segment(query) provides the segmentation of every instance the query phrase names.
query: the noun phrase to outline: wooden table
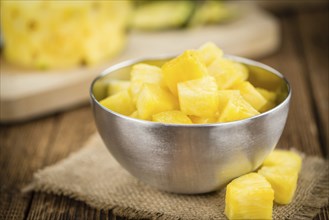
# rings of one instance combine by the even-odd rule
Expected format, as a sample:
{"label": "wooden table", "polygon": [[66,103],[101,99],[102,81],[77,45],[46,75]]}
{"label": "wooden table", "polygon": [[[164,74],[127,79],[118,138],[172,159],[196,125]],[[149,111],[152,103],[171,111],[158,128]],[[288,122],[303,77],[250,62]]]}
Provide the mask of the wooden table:
{"label": "wooden table", "polygon": [[[29,122],[9,125],[1,125],[0,139],[1,143],[0,150],[0,219],[122,219],[112,215],[111,211],[98,211],[85,204],[66,197],[34,192],[23,194],[19,190],[31,181],[33,173],[39,169],[52,164],[66,157],[72,152],[80,149],[83,144],[96,130],[89,105],[84,106]],[[283,40],[281,48],[275,53],[265,58],[259,60],[272,66],[285,74],[292,84],[293,94],[291,109],[286,127],[278,147],[283,148],[295,147],[309,155],[316,155],[328,158],[329,154],[328,143],[328,7],[326,3],[325,7],[293,8],[275,13],[281,22],[283,30]],[[329,219],[329,206],[323,208],[316,219]]]}

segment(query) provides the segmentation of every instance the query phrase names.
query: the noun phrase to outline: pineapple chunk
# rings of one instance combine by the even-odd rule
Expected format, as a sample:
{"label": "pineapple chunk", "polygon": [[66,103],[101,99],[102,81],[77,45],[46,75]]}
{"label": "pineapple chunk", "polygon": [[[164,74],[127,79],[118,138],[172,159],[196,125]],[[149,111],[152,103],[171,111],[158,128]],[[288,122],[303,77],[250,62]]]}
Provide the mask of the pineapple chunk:
{"label": "pineapple chunk", "polygon": [[165,111],[175,110],[178,109],[178,104],[177,100],[170,92],[163,88],[158,85],[152,84],[144,84],[142,89],[139,94],[137,101],[137,103],[138,117],[141,119],[150,120],[152,119],[152,115]]}
{"label": "pineapple chunk", "polygon": [[261,88],[256,88],[256,89],[267,101],[265,105],[258,111],[263,112],[270,110],[276,106],[275,102],[276,103],[277,94],[274,92]]}
{"label": "pineapple chunk", "polygon": [[283,204],[288,204],[292,201],[294,194],[296,190],[298,175],[298,170],[294,169],[290,169],[283,166],[272,166],[270,167],[264,166],[257,172],[261,175],[264,176],[271,185],[274,191],[274,200],[276,203]]}
{"label": "pineapple chunk", "polygon": [[133,112],[130,116],[130,117],[138,119],[139,118],[138,115],[138,111],[137,110]]}
{"label": "pineapple chunk", "polygon": [[269,166],[267,167],[274,166],[283,166],[287,168],[288,169],[293,169],[297,171],[298,172],[300,172],[302,164],[302,158],[296,153],[291,151],[285,150],[274,150],[265,160],[263,164],[263,166]]}
{"label": "pineapple chunk", "polygon": [[176,58],[171,60],[164,64],[162,68],[164,80],[166,84],[170,90],[174,95],[177,95],[177,85],[178,83],[187,81],[204,77],[208,74],[205,66],[200,60],[197,51],[187,50],[181,55]]}
{"label": "pineapple chunk", "polygon": [[246,118],[252,117],[259,114],[259,112],[252,107],[241,95],[237,96],[233,95],[232,96],[228,101],[224,108],[224,109],[221,110],[218,122],[227,122],[245,119]]}
{"label": "pineapple chunk", "polygon": [[202,63],[203,61],[204,65],[208,66],[215,60],[223,57],[223,51],[214,44],[214,43],[209,42],[203,45],[198,49],[198,53],[201,61]]}
{"label": "pineapple chunk", "polygon": [[114,80],[109,81],[108,86],[108,95],[110,96],[115,94],[119,92],[124,90],[128,90],[129,89],[131,84],[130,81],[122,80],[116,80],[112,79]]}
{"label": "pineapple chunk", "polygon": [[240,90],[240,92],[244,99],[247,101],[258,111],[265,105],[267,101],[266,100],[256,89],[250,82],[245,81],[241,83],[240,83],[233,88]]}
{"label": "pineapple chunk", "polygon": [[151,65],[140,63],[141,64],[137,64],[132,67],[131,76],[131,92],[134,102],[136,102],[139,93],[143,85],[143,84],[147,83],[156,84],[160,86],[164,85],[162,77],[162,71],[159,67]]}
{"label": "pineapple chunk", "polygon": [[274,192],[269,182],[262,176],[256,173],[250,173],[233,180],[232,182],[228,184],[226,189],[225,208],[225,215],[230,219],[272,219],[272,211],[274,195]]}
{"label": "pineapple chunk", "polygon": [[217,122],[217,118],[215,117],[207,118],[209,117],[201,117],[190,115],[189,117],[191,120],[193,124],[204,124],[215,123]]}
{"label": "pineapple chunk", "polygon": [[172,124],[192,124],[192,122],[190,118],[187,115],[180,111],[174,110],[175,111],[171,111],[161,112],[156,114],[152,116],[153,121],[158,122]]}
{"label": "pineapple chunk", "polygon": [[136,108],[128,91],[126,90],[124,90],[106,98],[100,101],[100,104],[109,109],[115,112],[128,116],[132,114],[136,109]]}
{"label": "pineapple chunk", "polygon": [[230,60],[226,59],[216,59],[216,60],[212,62],[210,66],[208,66],[208,70],[209,74],[215,77],[219,89],[228,89],[233,87],[233,85],[240,83],[248,77],[247,69],[243,69],[243,66],[239,65],[236,63]]}
{"label": "pineapple chunk", "polygon": [[222,113],[222,112],[224,109],[229,100],[235,98],[239,98],[241,95],[239,90],[220,90],[218,91],[219,101],[219,114]]}
{"label": "pineapple chunk", "polygon": [[178,91],[180,107],[183,112],[188,115],[192,115],[202,117],[214,117],[218,110],[218,102],[219,104],[218,96],[217,85],[214,78],[210,76],[207,76],[200,79],[193,80],[182,82],[178,84]]}

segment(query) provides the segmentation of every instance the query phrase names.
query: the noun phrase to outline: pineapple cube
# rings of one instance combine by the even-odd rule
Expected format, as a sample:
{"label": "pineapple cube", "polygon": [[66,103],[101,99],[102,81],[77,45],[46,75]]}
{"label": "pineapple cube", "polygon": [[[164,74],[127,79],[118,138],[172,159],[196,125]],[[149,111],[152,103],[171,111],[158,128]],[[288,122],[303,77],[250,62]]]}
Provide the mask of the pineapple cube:
{"label": "pineapple cube", "polygon": [[174,95],[177,95],[177,85],[178,83],[187,81],[204,77],[208,74],[207,70],[204,64],[200,60],[197,51],[187,50],[181,55],[176,58],[171,60],[164,64],[162,68],[164,80],[166,84],[170,90]]}
{"label": "pineapple cube", "polygon": [[204,124],[215,123],[217,122],[217,118],[215,117],[201,117],[190,115],[189,117],[191,120],[193,124]]}
{"label": "pineapple cube", "polygon": [[178,102],[177,98],[173,96],[170,92],[156,84],[144,84],[142,89],[139,94],[137,101],[137,105],[138,117],[141,119],[147,120],[151,120],[152,119],[152,115],[165,111],[175,110],[178,109]]}
{"label": "pineapple cube", "polygon": [[274,92],[261,88],[256,88],[256,89],[267,101],[265,105],[258,111],[263,112],[270,110],[276,106],[275,102],[276,103],[277,94]]}
{"label": "pineapple cube", "polygon": [[164,85],[162,75],[162,71],[159,67],[151,65],[140,63],[141,64],[137,64],[132,67],[131,76],[131,93],[134,101],[136,102],[139,93],[143,85],[143,84],[147,83],[152,84],[156,84],[162,86]]}
{"label": "pineapple cube", "polygon": [[215,60],[223,57],[223,51],[214,44],[214,43],[209,42],[203,45],[198,49],[198,53],[201,61],[202,63],[203,61],[204,65],[208,66]]}
{"label": "pineapple cube", "polygon": [[133,112],[130,116],[130,117],[138,119],[139,118],[138,115],[138,111],[137,110]]}
{"label": "pineapple cube", "polygon": [[246,118],[252,117],[259,114],[259,112],[252,107],[241,95],[237,96],[233,95],[232,96],[228,101],[224,108],[220,111],[220,115],[218,119],[218,122],[227,122],[245,119]]}
{"label": "pineapple cube", "polygon": [[294,194],[296,190],[298,175],[298,170],[294,169],[290,169],[283,166],[274,166],[266,167],[268,166],[264,166],[257,172],[261,175],[264,176],[271,185],[274,191],[274,200],[276,203],[283,204],[288,204],[292,201]]}
{"label": "pineapple cube", "polygon": [[109,81],[108,86],[108,95],[110,96],[115,94],[119,92],[124,90],[128,90],[129,89],[131,84],[130,81],[124,80],[118,80],[112,79],[114,80]]}
{"label": "pineapple cube", "polygon": [[250,82],[245,81],[241,83],[240,83],[233,88],[240,90],[240,92],[244,99],[247,101],[258,111],[265,105],[267,101],[256,89]]}
{"label": "pineapple cube", "polygon": [[178,92],[180,107],[183,112],[188,115],[192,115],[202,117],[214,117],[218,110],[218,102],[219,104],[218,95],[218,90],[216,82],[214,78],[210,76],[207,76],[200,79],[193,80],[182,82],[178,84]]}
{"label": "pineapple cube", "polygon": [[190,118],[187,115],[180,111],[176,110],[172,111],[167,111],[158,113],[152,116],[152,120],[156,122],[166,123],[171,124],[192,124],[192,122]]}
{"label": "pineapple cube", "polygon": [[130,95],[128,91],[126,90],[124,90],[106,98],[100,101],[100,104],[109,109],[115,112],[128,116],[132,114],[136,109],[136,108]]}
{"label": "pineapple cube", "polygon": [[274,192],[269,182],[262,176],[256,173],[250,173],[235,179],[227,185],[226,191],[225,206],[225,215],[230,219],[272,219],[272,211],[274,195]]}
{"label": "pineapple cube", "polygon": [[235,99],[240,97],[241,95],[239,90],[220,90],[218,91],[219,103],[219,114],[223,111],[225,107],[229,100],[235,98]]}
{"label": "pineapple cube", "polygon": [[248,74],[246,68],[244,70],[243,66],[236,63],[230,60],[226,59],[216,59],[216,60],[212,62],[210,66],[208,66],[208,70],[209,74],[215,77],[219,89],[228,89],[233,87],[233,85],[240,83],[248,77]]}
{"label": "pineapple cube", "polygon": [[293,169],[297,171],[298,172],[300,172],[302,164],[302,158],[296,153],[292,151],[284,150],[274,150],[265,160],[263,163],[263,166],[269,166],[267,167],[274,166],[283,166],[287,168],[288,169]]}

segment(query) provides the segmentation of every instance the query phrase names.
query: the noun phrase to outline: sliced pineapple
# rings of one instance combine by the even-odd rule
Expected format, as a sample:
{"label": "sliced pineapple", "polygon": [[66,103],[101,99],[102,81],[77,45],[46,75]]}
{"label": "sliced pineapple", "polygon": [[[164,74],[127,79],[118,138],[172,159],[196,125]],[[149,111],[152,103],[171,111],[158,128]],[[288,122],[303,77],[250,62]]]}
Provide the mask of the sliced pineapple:
{"label": "sliced pineapple", "polygon": [[215,123],[217,122],[217,118],[215,117],[201,117],[190,115],[189,116],[189,117],[191,120],[193,124],[204,124]]}
{"label": "sliced pineapple", "polygon": [[164,64],[162,68],[164,80],[166,84],[174,95],[177,95],[177,85],[178,83],[187,81],[204,77],[208,74],[205,65],[201,62],[197,51],[187,50],[181,55],[171,60]]}
{"label": "sliced pineapple", "polygon": [[152,120],[155,122],[158,122],[172,124],[192,124],[192,122],[190,118],[187,115],[180,111],[176,110],[172,111],[167,111],[158,113],[152,116]]}
{"label": "sliced pineapple", "polygon": [[218,102],[219,104],[218,95],[218,90],[216,82],[214,78],[210,76],[207,76],[200,79],[193,80],[182,82],[178,84],[178,95],[179,99],[180,107],[183,112],[188,115],[192,115],[202,117],[215,117],[218,110]]}
{"label": "sliced pineapple", "polygon": [[132,114],[136,109],[136,108],[131,97],[131,96],[127,90],[125,90],[119,92],[100,101],[100,104],[109,109],[115,112],[128,116]]}
{"label": "sliced pineapple", "polygon": [[229,100],[232,99],[237,99],[242,96],[241,95],[239,90],[220,90],[218,91],[219,103],[219,114],[221,114]]}
{"label": "sliced pineapple", "polygon": [[217,59],[210,64],[207,69],[210,75],[214,76],[216,79],[217,84],[219,89],[229,89],[233,87],[234,85],[239,83],[243,81],[248,77],[248,73],[246,69],[243,68],[243,66],[239,65],[233,61],[226,59],[222,58],[224,59]]}
{"label": "sliced pineapple", "polygon": [[274,200],[276,203],[283,204],[288,204],[292,201],[294,194],[296,190],[298,175],[298,170],[291,168],[286,168],[288,167],[277,165],[279,166],[264,166],[257,172],[261,175],[264,176],[271,185],[274,191]]}
{"label": "sliced pineapple", "polygon": [[140,92],[138,97],[137,102],[138,117],[141,119],[150,120],[152,119],[152,115],[165,111],[173,110],[177,110],[178,109],[178,105],[177,98],[173,96],[170,92],[158,85],[154,84],[144,84],[141,91]]}
{"label": "sliced pineapple", "polygon": [[269,166],[267,167],[276,166],[280,166],[284,167],[288,169],[294,169],[298,171],[296,172],[300,172],[302,164],[302,159],[300,155],[292,151],[284,150],[274,150],[265,160],[263,163],[263,166]]}
{"label": "sliced pineapple", "polygon": [[277,94],[274,92],[261,88],[256,88],[256,89],[266,100],[267,101],[265,105],[258,111],[263,112],[270,110],[276,106],[275,102],[276,103]]}
{"label": "sliced pineapple", "polygon": [[108,86],[108,95],[110,96],[115,94],[119,92],[124,90],[128,90],[129,89],[131,84],[130,81],[124,80],[118,80],[112,79],[114,80],[109,81]]}
{"label": "sliced pineapple", "polygon": [[227,185],[226,191],[225,206],[225,215],[230,219],[272,219],[272,211],[274,195],[274,192],[269,182],[262,176],[256,173],[250,173],[235,179]]}
{"label": "sliced pineapple", "polygon": [[223,56],[223,51],[214,44],[215,43],[208,42],[201,46],[198,50],[198,54],[200,58],[200,60],[205,64],[203,65],[209,66],[213,61],[217,59],[221,59]]}
{"label": "sliced pineapple", "polygon": [[137,64],[132,67],[131,76],[131,91],[130,89],[134,102],[136,102],[137,101],[138,95],[144,83],[155,84],[160,86],[164,86],[164,84],[162,76],[162,71],[159,67],[147,64],[139,63],[141,64]]}
{"label": "sliced pineapple", "polygon": [[139,118],[138,115],[138,111],[137,110],[133,112],[130,116],[130,117],[138,119]]}
{"label": "sliced pineapple", "polygon": [[254,116],[260,114],[257,110],[255,110],[241,95],[237,96],[233,95],[232,96],[227,102],[227,103],[223,109],[221,110],[220,115],[218,119],[218,122],[227,122],[240,120]]}
{"label": "sliced pineapple", "polygon": [[234,88],[240,90],[241,95],[243,96],[246,101],[247,101],[258,111],[265,105],[267,101],[266,100],[256,89],[250,82],[244,81],[235,86]]}

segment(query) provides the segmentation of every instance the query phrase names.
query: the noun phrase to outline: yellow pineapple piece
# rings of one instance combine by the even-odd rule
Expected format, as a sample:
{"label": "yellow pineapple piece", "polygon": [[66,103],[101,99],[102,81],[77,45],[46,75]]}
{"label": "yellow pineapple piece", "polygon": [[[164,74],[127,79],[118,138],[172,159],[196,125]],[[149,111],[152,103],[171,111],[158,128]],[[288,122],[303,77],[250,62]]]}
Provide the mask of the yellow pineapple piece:
{"label": "yellow pineapple piece", "polygon": [[223,57],[223,51],[219,48],[213,43],[211,42],[209,42],[201,46],[198,50],[198,52],[200,59],[204,64],[204,65],[208,66],[215,60]]}
{"label": "yellow pineapple piece", "polygon": [[158,122],[172,124],[192,124],[192,122],[190,118],[187,115],[180,111],[176,110],[172,111],[167,111],[158,113],[152,116],[152,120],[155,122]]}
{"label": "yellow pineapple piece", "polygon": [[276,106],[275,102],[276,103],[277,94],[274,92],[261,88],[256,88],[256,89],[267,101],[265,105],[258,111],[263,112],[270,110]]}
{"label": "yellow pineapple piece", "polygon": [[130,117],[138,119],[139,118],[138,115],[138,111],[137,110],[133,112],[130,116]]}
{"label": "yellow pineapple piece", "polygon": [[178,83],[187,81],[204,77],[208,74],[205,65],[201,62],[197,51],[188,50],[179,56],[171,60],[164,64],[162,68],[164,80],[166,84],[170,90],[174,95],[177,95],[177,85]]}
{"label": "yellow pineapple piece", "polygon": [[258,111],[265,105],[267,101],[256,89],[250,82],[244,81],[235,86],[234,88],[240,90],[240,92],[244,99],[247,101]]}
{"label": "yellow pineapple piece", "polygon": [[165,111],[175,110],[178,109],[178,102],[177,98],[173,96],[170,92],[158,85],[154,84],[144,84],[141,91],[140,92],[137,101],[138,118],[146,120],[150,120],[152,119],[152,115]]}
{"label": "yellow pineapple piece", "polygon": [[227,103],[224,108],[220,111],[220,115],[218,119],[218,122],[228,122],[233,121],[240,120],[252,117],[259,114],[259,112],[252,107],[241,95],[236,96],[232,94],[232,96],[227,102]]}
{"label": "yellow pineapple piece", "polygon": [[190,115],[189,116],[189,117],[191,120],[193,124],[204,124],[215,123],[217,122],[217,118],[215,117],[201,117]]}
{"label": "yellow pineapple piece", "polygon": [[274,150],[265,160],[263,163],[263,166],[269,166],[267,167],[276,166],[282,166],[287,168],[288,169],[293,169],[298,171],[296,172],[300,172],[302,164],[302,160],[301,156],[296,153],[292,151],[284,150]]}
{"label": "yellow pineapple piece", "polygon": [[219,114],[221,114],[221,113],[224,109],[229,100],[235,98],[235,99],[240,97],[241,95],[239,90],[220,90],[218,91],[219,103]]}
{"label": "yellow pineapple piece", "polygon": [[210,66],[208,66],[208,70],[209,74],[215,77],[219,89],[227,89],[231,88],[236,84],[240,83],[248,77],[248,73],[246,68],[243,68],[242,64],[238,64],[233,61],[226,59],[222,58],[224,59],[216,59],[216,60],[212,62]]}
{"label": "yellow pineapple piece", "polygon": [[296,189],[298,177],[298,170],[291,168],[286,168],[288,167],[277,165],[279,166],[264,166],[257,172],[261,175],[264,176],[271,185],[274,191],[274,200],[276,203],[283,204],[289,204],[292,200]]}
{"label": "yellow pineapple piece", "polygon": [[141,64],[137,64],[132,67],[131,76],[131,93],[134,101],[136,102],[139,93],[144,83],[155,84],[160,86],[164,86],[164,84],[162,76],[162,71],[159,67],[147,64],[139,63]]}
{"label": "yellow pineapple piece", "polygon": [[188,115],[192,115],[202,117],[215,117],[218,110],[218,91],[217,85],[214,78],[210,76],[207,76],[200,79],[193,80],[182,82],[178,84],[178,92],[180,107],[183,112]]}
{"label": "yellow pineapple piece", "polygon": [[274,192],[269,182],[262,176],[256,173],[250,173],[235,179],[227,185],[226,191],[225,206],[225,215],[230,219],[272,219],[272,211],[274,195]]}
{"label": "yellow pineapple piece", "polygon": [[109,81],[108,86],[108,95],[110,96],[115,94],[119,92],[124,90],[128,90],[129,89],[131,84],[130,81],[124,80],[118,80],[112,79],[114,80]]}
{"label": "yellow pineapple piece", "polygon": [[128,91],[126,90],[124,90],[106,98],[100,101],[100,104],[109,109],[115,112],[128,116],[132,114],[136,109],[136,108],[130,95]]}

